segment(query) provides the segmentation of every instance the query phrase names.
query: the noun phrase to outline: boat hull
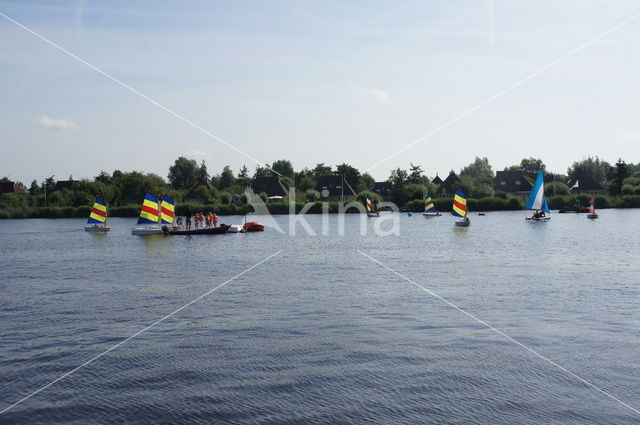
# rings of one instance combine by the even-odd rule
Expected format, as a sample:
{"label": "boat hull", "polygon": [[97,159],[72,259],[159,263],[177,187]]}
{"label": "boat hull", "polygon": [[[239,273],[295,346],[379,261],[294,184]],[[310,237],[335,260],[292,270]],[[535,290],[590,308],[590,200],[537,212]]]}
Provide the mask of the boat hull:
{"label": "boat hull", "polygon": [[112,229],[108,226],[91,226],[87,225],[84,229],[88,232],[101,233],[108,232]]}
{"label": "boat hull", "polygon": [[254,232],[263,231],[265,227],[264,224],[257,222],[248,222],[244,224],[243,229],[247,232]]}
{"label": "boat hull", "polygon": [[538,222],[542,222],[550,220],[552,218],[549,216],[545,217],[540,217],[536,218],[532,217],[527,217],[526,219],[527,221]]}
{"label": "boat hull", "polygon": [[591,214],[587,215],[587,218],[590,219],[597,219],[599,217],[598,214],[592,213],[594,214]]}
{"label": "boat hull", "polygon": [[163,234],[162,226],[158,225],[138,225],[133,227],[131,231],[132,235],[142,236],[151,235]]}
{"label": "boat hull", "polygon": [[442,214],[438,212],[424,212],[421,214],[425,217],[438,217],[442,216]]}
{"label": "boat hull", "polygon": [[375,212],[367,212],[367,216],[372,218],[377,217],[381,216],[380,215],[379,213]]}
{"label": "boat hull", "polygon": [[470,221],[468,220],[463,220],[459,221],[456,221],[455,224],[456,227],[469,227],[470,225]]}
{"label": "boat hull", "polygon": [[166,226],[163,226],[161,230],[166,235],[208,235],[223,234],[227,232],[231,226],[223,224],[217,227],[199,229],[195,229],[187,230],[183,229],[179,230],[174,229],[170,229]]}

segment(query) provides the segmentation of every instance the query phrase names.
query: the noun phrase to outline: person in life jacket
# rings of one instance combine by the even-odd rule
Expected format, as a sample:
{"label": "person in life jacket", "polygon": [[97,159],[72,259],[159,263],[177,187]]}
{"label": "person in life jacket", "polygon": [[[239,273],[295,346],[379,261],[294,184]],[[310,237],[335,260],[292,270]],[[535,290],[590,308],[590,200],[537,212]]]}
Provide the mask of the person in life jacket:
{"label": "person in life jacket", "polygon": [[210,228],[212,224],[211,216],[210,212],[209,214],[205,215],[204,220],[205,218],[206,228]]}
{"label": "person in life jacket", "polygon": [[219,220],[217,215],[215,213],[211,213],[212,215],[212,219],[213,227],[217,227],[217,224]]}

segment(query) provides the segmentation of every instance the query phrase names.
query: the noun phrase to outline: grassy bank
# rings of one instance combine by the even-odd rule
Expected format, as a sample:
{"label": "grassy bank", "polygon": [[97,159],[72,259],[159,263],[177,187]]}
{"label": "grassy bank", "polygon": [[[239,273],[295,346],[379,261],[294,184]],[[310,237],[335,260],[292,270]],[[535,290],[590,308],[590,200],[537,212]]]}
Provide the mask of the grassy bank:
{"label": "grassy bank", "polygon": [[[68,206],[66,207],[30,207],[0,208],[0,219],[25,218],[87,218],[91,207],[87,206],[74,207]],[[470,211],[510,211],[523,209],[523,202],[516,198],[487,197],[480,199],[468,199]],[[222,216],[243,214],[253,212],[253,208],[249,205],[219,205],[191,204],[183,203],[176,206],[176,215],[184,215],[188,207],[194,212],[206,212],[213,211]],[[626,195],[617,197],[598,195],[596,199],[596,208],[600,209],[613,208],[640,208],[640,195]],[[579,199],[583,205],[588,205],[591,195],[567,195],[548,197],[549,206],[553,210],[574,204],[575,200]],[[109,208],[109,216],[114,217],[138,217],[139,205],[128,205]],[[291,206],[287,203],[270,203],[266,205],[270,213],[276,215],[289,214]],[[450,211],[452,200],[448,198],[434,200],[436,207],[441,211]],[[408,211],[418,212],[423,210],[423,200],[417,199],[407,203],[405,207]],[[323,210],[323,202],[315,202],[305,212],[309,214],[320,214]],[[331,213],[337,213],[339,209],[339,202],[330,202],[327,209]],[[299,213],[305,209],[307,204],[298,201],[295,205],[295,212]],[[350,208],[346,213],[358,213],[357,208]]]}

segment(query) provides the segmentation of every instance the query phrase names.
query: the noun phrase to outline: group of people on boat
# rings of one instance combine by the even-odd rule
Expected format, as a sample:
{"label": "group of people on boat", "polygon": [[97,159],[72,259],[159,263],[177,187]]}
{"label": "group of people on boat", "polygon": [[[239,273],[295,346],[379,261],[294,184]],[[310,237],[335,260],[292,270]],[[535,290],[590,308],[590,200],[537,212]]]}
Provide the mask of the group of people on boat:
{"label": "group of people on boat", "polygon": [[[186,226],[186,230],[191,230],[192,224],[192,217],[193,219],[193,224],[195,229],[216,228],[219,220],[218,216],[214,212],[210,212],[207,214],[197,212],[194,216],[190,208],[185,212]],[[182,223],[178,223],[179,225]]]}
{"label": "group of people on boat", "polygon": [[533,219],[540,219],[546,217],[546,215],[545,211],[541,210],[539,211],[535,211],[532,216]]}

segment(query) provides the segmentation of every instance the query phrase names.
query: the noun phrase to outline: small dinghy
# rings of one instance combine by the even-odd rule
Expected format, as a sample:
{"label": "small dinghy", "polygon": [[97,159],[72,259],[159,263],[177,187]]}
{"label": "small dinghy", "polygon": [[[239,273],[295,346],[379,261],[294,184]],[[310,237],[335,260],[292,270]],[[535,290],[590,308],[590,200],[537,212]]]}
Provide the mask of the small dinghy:
{"label": "small dinghy", "polygon": [[436,209],[434,204],[433,201],[430,196],[427,195],[424,202],[424,212],[421,214],[425,217],[437,217],[442,216],[441,212]]}
{"label": "small dinghy", "polygon": [[255,232],[264,231],[265,225],[261,223],[257,222],[248,222],[244,224],[243,229],[247,232]]}
{"label": "small dinghy", "polygon": [[456,190],[453,201],[453,205],[452,209],[451,214],[458,217],[461,217],[461,220],[456,221],[455,224],[456,227],[470,227],[470,220],[468,216],[468,210],[466,196],[461,190]]}
{"label": "small dinghy", "polygon": [[231,226],[229,225],[221,224],[220,226],[200,229],[191,229],[191,230],[171,228],[171,229],[167,226],[162,226],[162,232],[166,235],[208,235],[223,234],[227,232]]}
{"label": "small dinghy", "polygon": [[525,206],[525,209],[536,211],[531,217],[526,217],[526,221],[540,222],[547,221],[551,219],[550,211],[544,191],[544,174],[543,170],[539,170],[535,183]]}
{"label": "small dinghy", "polygon": [[85,231],[90,232],[98,233],[102,233],[107,232],[111,230],[107,223],[107,206],[105,201],[100,198],[96,198],[93,206],[91,210],[89,218],[85,227]]}
{"label": "small dinghy", "polygon": [[596,219],[599,217],[597,213],[595,211],[595,197],[592,197],[589,203],[590,205],[589,209],[589,213],[587,216],[588,219]]}
{"label": "small dinghy", "polygon": [[373,203],[373,199],[369,196],[367,195],[365,202],[365,205],[367,216],[372,218],[379,217],[380,215],[379,211],[377,211]]}
{"label": "small dinghy", "polygon": [[160,206],[158,200],[153,194],[146,193],[140,211],[140,215],[137,224],[132,229],[132,235],[137,235],[139,236],[163,234],[162,225],[172,225],[175,217],[175,207],[173,199],[167,195],[163,196]]}

